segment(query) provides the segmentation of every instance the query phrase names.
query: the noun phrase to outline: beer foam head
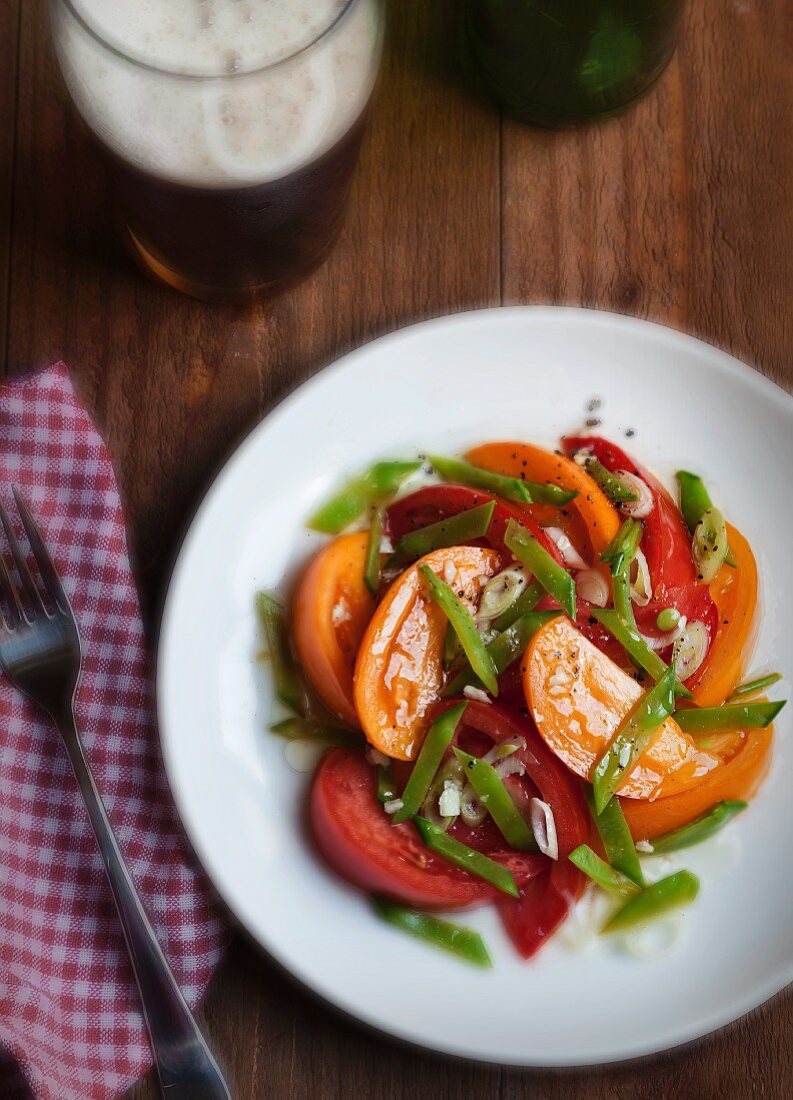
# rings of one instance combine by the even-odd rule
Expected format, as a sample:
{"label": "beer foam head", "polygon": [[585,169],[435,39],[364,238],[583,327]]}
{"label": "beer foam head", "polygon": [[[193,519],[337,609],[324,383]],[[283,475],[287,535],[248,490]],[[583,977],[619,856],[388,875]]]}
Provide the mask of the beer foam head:
{"label": "beer foam head", "polygon": [[140,169],[176,182],[202,186],[250,185],[282,178],[319,156],[339,140],[360,116],[371,91],[379,55],[380,14],[377,0],[247,0],[71,0],[77,19],[64,2],[53,5],[54,38],[67,85],[86,123],[111,150]]}

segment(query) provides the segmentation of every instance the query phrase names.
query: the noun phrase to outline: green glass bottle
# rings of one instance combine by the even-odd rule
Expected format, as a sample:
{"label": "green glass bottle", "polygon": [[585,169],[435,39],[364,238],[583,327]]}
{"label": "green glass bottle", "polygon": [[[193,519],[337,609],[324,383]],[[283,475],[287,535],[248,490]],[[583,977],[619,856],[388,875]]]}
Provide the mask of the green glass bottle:
{"label": "green glass bottle", "polygon": [[468,0],[468,29],[472,47],[484,76],[503,102],[517,115],[527,121],[544,126],[571,126],[615,113],[643,95],[662,74],[674,51],[683,0]]}

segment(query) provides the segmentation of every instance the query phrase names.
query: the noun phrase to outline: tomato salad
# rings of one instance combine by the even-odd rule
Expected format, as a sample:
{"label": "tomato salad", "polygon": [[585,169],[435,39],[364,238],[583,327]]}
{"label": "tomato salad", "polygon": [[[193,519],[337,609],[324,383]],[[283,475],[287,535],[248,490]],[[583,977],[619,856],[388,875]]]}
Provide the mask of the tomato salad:
{"label": "tomato salad", "polygon": [[[713,504],[701,478],[685,470],[677,474],[677,497],[612,441],[592,435],[564,437],[554,452],[526,443],[486,443],[461,458],[430,456],[416,461],[380,462],[349,483],[310,518],[309,526],[332,537],[308,564],[288,610],[261,592],[259,605],[279,699],[291,712],[273,732],[320,748],[310,796],[310,823],[316,847],[332,870],[369,895],[382,919],[478,965],[489,965],[489,953],[478,934],[435,913],[492,902],[519,955],[529,959],[559,928],[588,882],[613,900],[603,933],[632,927],[695,898],[699,881],[685,869],[649,883],[642,866],[644,854],[678,850],[709,838],[747,805],[768,770],[774,717],[783,704],[763,697],[777,673],[742,682],[755,637],[758,575],[750,545]],[[420,470],[423,484],[409,491]]]}

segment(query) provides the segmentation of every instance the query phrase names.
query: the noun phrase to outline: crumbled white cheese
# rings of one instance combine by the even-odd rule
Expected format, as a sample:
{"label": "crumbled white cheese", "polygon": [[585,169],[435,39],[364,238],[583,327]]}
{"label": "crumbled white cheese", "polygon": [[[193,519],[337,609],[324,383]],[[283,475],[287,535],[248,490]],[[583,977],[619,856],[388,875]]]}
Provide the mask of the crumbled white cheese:
{"label": "crumbled white cheese", "polygon": [[394,552],[394,546],[390,538],[383,536],[381,538],[379,547],[380,553],[386,554],[390,554]]}
{"label": "crumbled white cheese", "polygon": [[491,700],[485,691],[472,685],[466,685],[463,690],[464,696],[472,700],[487,704],[491,704]]}
{"label": "crumbled white cheese", "polygon": [[647,854],[652,854],[655,850],[648,840],[640,840],[635,843],[635,847],[637,851]]}
{"label": "crumbled white cheese", "polygon": [[390,763],[390,759],[378,750],[370,746],[366,751],[365,756],[368,762],[373,766],[388,766]]}
{"label": "crumbled white cheese", "polygon": [[444,817],[457,817],[461,811],[461,798],[462,788],[460,783],[452,779],[446,779],[444,782],[444,788],[439,799],[439,813]]}
{"label": "crumbled white cheese", "polygon": [[402,799],[394,799],[385,802],[383,805],[384,810],[387,814],[392,815],[397,813],[402,809],[404,804]]}

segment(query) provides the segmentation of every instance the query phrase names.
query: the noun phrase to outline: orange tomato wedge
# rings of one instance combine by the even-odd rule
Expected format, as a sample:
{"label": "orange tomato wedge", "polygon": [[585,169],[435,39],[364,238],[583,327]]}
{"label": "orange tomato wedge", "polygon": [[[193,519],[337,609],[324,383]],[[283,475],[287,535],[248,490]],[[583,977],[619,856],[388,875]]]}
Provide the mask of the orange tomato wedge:
{"label": "orange tomato wedge", "polygon": [[[584,469],[568,457],[525,443],[496,442],[482,445],[468,452],[466,457],[471,463],[498,473],[543,483],[549,483],[577,491],[579,495],[564,509],[575,514],[583,521],[594,556],[598,557],[615,536],[620,526],[620,517],[613,504]],[[566,526],[557,509],[535,504],[528,506],[539,523]],[[568,532],[575,544],[575,532]]]}
{"label": "orange tomato wedge", "polygon": [[653,801],[623,800],[622,806],[634,840],[653,839],[688,823],[722,800],[747,800],[753,796],[767,773],[770,764],[773,735],[772,726],[731,735],[723,750],[710,749],[723,760],[717,768],[710,772],[695,786],[684,792]]}
{"label": "orange tomato wedge", "polygon": [[428,710],[439,697],[443,681],[443,651],[447,619],[428,595],[418,569],[424,563],[450,585],[462,601],[473,607],[486,581],[498,570],[499,557],[493,550],[468,546],[458,546],[431,552],[394,582],[377,608],[361,643],[354,678],[354,700],[360,724],[368,741],[387,756],[401,760],[410,760],[415,757],[424,735]]}
{"label": "orange tomato wedge", "polygon": [[721,704],[729,697],[741,678],[755,638],[755,613],[757,602],[758,578],[756,562],[748,541],[733,527],[727,524],[727,533],[730,547],[738,568],[722,565],[710,586],[710,593],[718,609],[718,628],[712,647],[702,668],[689,683],[697,705],[707,707]]}
{"label": "orange tomato wedge", "polygon": [[301,664],[313,687],[329,710],[349,725],[358,726],[358,721],[353,700],[353,672],[360,643],[375,608],[375,603],[364,582],[364,572],[368,533],[360,532],[335,538],[312,560],[300,582],[294,604],[294,641]]}
{"label": "orange tomato wedge", "polygon": [[[596,763],[605,752],[623,721],[631,712],[643,694],[642,688],[581,634],[568,618],[560,617],[552,620],[537,632],[530,643],[523,665],[524,689],[528,705],[540,734],[551,749],[573,772],[588,780]],[[682,731],[671,717],[659,729],[648,747],[625,777],[619,789],[623,797],[633,799],[653,799],[677,793],[695,784],[720,762],[718,758],[699,749],[693,739]]]}

